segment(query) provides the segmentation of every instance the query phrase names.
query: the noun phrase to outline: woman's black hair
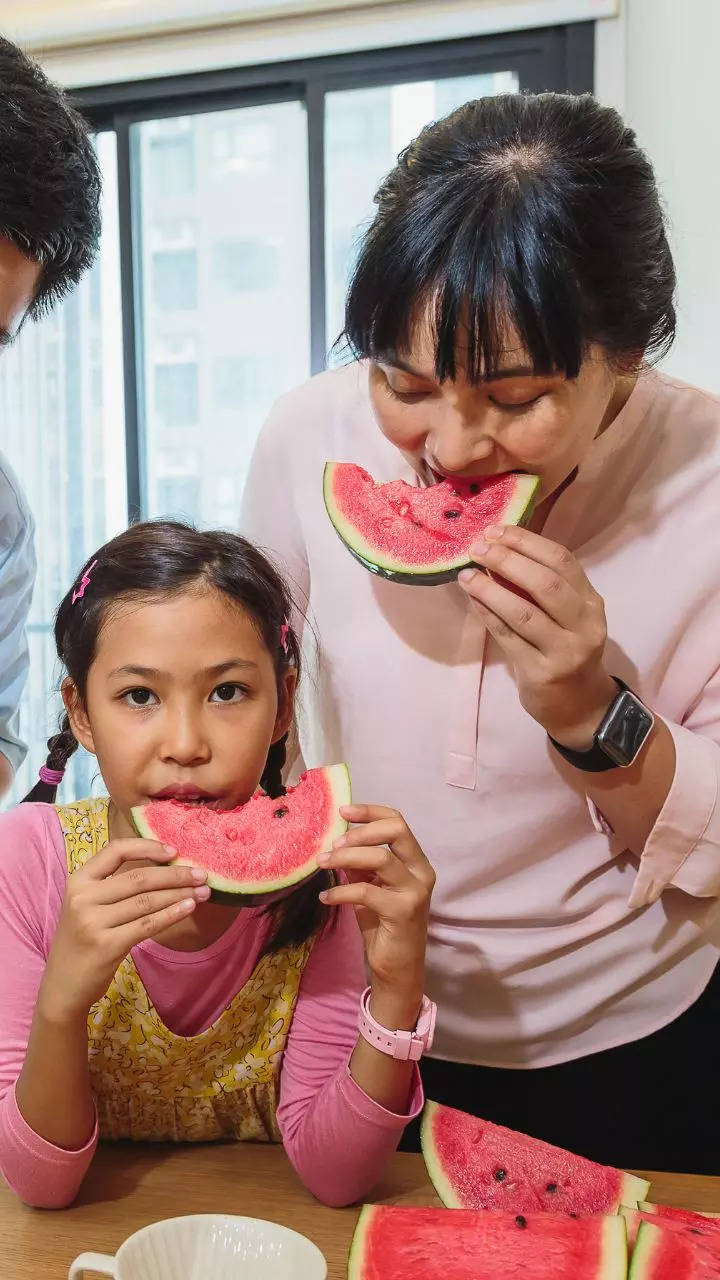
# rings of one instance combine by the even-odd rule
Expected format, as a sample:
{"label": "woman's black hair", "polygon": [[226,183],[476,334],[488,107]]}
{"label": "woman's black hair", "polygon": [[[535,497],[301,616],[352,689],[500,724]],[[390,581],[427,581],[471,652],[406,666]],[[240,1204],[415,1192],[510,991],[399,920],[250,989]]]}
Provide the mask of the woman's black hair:
{"label": "woman's black hair", "polygon": [[[123,602],[141,602],[205,587],[214,589],[242,607],[250,616],[274,660],[278,681],[291,666],[300,676],[300,644],[291,624],[293,603],[286,584],[267,558],[243,537],[230,533],[198,530],[180,522],[161,520],[136,524],[106,544],[89,558],[57,610],[54,632],[57,653],[81,700],[85,700],[88,674],[96,653],[98,638],[109,609]],[[265,910],[274,918],[266,952],[305,941],[320,926],[327,912],[317,895],[332,882],[328,873],[323,871]],[[284,794],[283,776],[287,735],[270,746],[260,785],[273,799]],[[59,733],[49,740],[46,768],[62,772],[78,745],[65,714]],[[57,787],[40,779],[24,800],[55,803]]]}
{"label": "woman's black hair", "polygon": [[415,325],[429,322],[435,345],[435,372],[438,379],[455,378],[459,350],[466,375],[476,383],[499,369],[509,323],[515,330],[537,373],[557,372],[574,379],[591,344],[599,344],[621,368],[638,368],[644,360],[667,352],[675,336],[675,274],[653,171],[634,134],[615,110],[600,105],[591,95],[504,95],[473,100],[423,131],[403,153],[376,193],[377,212],[362,244],[349,289],[343,335],[355,356],[376,359],[410,351]]}
{"label": "woman's black hair", "polygon": [[44,313],[76,284],[95,256],[100,234],[100,171],[85,122],[70,104],[68,99],[18,47],[0,36],[0,235],[42,267],[39,285],[30,310],[36,316]]}

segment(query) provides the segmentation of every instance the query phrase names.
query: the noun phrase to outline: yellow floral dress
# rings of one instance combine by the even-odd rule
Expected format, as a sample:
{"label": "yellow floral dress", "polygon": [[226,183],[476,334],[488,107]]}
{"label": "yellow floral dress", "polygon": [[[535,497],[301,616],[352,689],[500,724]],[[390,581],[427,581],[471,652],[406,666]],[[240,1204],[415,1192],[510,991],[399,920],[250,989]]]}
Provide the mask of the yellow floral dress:
{"label": "yellow floral dress", "polygon": [[[129,955],[119,966],[105,996],[89,1010],[88,1047],[91,1086],[97,1106],[100,1135],[107,1138],[158,1141],[203,1141],[223,1138],[266,1141],[280,1141],[276,1117],[281,1061],[295,1007],[301,975],[313,945],[314,939],[262,957],[246,983],[215,1022],[199,1035],[185,1037],[174,1034],[162,1022]],[[108,798],[90,798],[57,809],[65,843],[69,875],[108,844]]]}

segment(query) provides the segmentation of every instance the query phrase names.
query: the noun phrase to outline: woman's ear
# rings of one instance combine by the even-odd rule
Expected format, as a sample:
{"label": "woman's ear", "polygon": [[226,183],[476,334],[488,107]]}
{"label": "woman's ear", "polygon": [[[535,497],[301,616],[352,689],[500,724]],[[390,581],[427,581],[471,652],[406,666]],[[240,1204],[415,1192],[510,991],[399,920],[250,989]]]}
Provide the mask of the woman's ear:
{"label": "woman's ear", "polygon": [[61,695],[73,734],[79,744],[92,754],[96,754],[93,737],[86,711],[78,690],[71,678],[67,677],[63,681],[61,687]]}
{"label": "woman's ear", "polygon": [[293,721],[294,711],[295,694],[297,683],[297,670],[293,667],[288,667],[283,673],[278,684],[278,710],[272,740],[273,744],[278,741],[288,732]]}

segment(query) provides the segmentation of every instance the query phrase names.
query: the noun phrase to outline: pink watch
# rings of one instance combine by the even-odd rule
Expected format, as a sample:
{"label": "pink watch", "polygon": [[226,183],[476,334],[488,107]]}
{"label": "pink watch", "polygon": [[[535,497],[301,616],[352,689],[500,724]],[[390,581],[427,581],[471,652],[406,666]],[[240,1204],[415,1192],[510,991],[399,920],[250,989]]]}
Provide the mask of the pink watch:
{"label": "pink watch", "polygon": [[360,1033],[366,1041],[382,1052],[398,1060],[407,1061],[418,1061],[424,1052],[432,1047],[434,1035],[437,1006],[424,995],[415,1031],[396,1030],[391,1031],[377,1023],[369,1011],[371,988],[367,987],[361,998],[358,1023]]}

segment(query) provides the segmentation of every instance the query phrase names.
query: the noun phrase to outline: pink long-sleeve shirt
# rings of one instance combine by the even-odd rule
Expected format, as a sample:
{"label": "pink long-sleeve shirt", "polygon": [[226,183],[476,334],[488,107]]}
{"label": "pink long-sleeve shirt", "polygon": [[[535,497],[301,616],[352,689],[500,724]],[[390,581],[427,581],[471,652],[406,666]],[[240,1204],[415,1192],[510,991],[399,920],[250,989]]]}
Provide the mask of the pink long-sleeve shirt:
{"label": "pink long-sleeve shirt", "polygon": [[540,726],[522,710],[510,670],[458,584],[427,588],[400,586],[372,575],[350,557],[328,521],[321,492],[325,461],[356,461],[380,481],[419,479],[378,429],[369,400],[367,366],[361,363],[319,376],[279,401],[260,436],[245,491],[242,531],[276,557],[312,620],[304,636],[311,669],[299,728],[303,757],[308,766],[336,758],[349,762],[356,798],[401,808],[437,871],[428,945],[428,992],[439,1004],[434,1056],[495,1066],[539,1068],[646,1036],[675,1018],[700,995],[718,959],[717,898],[720,880],[720,400],[651,371],[641,377],[621,414],[596,441],[553,508],[543,533],[572,550],[605,602],[609,633],[605,662],[666,722],[674,739],[677,763],[671,790],[639,860],[628,853],[584,796],[581,774],[570,785]]}
{"label": "pink long-sleeve shirt", "polygon": [[[332,1205],[350,1204],[368,1194],[409,1120],[420,1112],[424,1100],[416,1071],[406,1115],[392,1114],[366,1095],[353,1079],[347,1065],[357,1038],[358,999],[366,982],[361,938],[352,907],[339,909],[335,926],[320,934],[304,970],[282,1063],[277,1119],[287,1153],[302,1180],[318,1198]],[[0,816],[0,1072],[0,1172],[23,1200],[38,1207],[57,1208],[71,1204],[92,1160],[97,1142],[97,1131],[82,1150],[62,1150],[36,1134],[20,1114],[14,1087],[22,1067],[39,986],[58,920],[68,876],[64,841],[56,811],[51,806],[26,804]],[[267,935],[267,920],[259,909],[243,909],[219,940],[199,952],[177,952],[150,940],[132,950],[133,962],[165,1026],[179,1036],[195,1036],[215,1021],[252,974]]]}

